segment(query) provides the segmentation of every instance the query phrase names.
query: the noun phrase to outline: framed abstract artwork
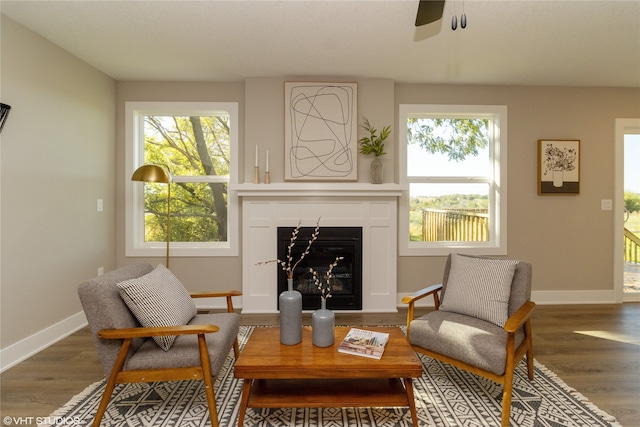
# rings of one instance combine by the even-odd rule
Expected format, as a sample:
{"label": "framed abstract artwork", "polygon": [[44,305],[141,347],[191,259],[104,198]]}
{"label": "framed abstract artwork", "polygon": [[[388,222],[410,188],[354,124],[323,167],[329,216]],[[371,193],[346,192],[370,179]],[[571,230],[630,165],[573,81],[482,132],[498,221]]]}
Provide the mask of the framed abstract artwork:
{"label": "framed abstract artwork", "polygon": [[285,82],[285,180],[304,180],[327,181],[331,180],[350,181],[357,179],[357,83]]}
{"label": "framed abstract artwork", "polygon": [[580,140],[538,140],[538,194],[542,195],[549,194],[579,194],[580,188]]}

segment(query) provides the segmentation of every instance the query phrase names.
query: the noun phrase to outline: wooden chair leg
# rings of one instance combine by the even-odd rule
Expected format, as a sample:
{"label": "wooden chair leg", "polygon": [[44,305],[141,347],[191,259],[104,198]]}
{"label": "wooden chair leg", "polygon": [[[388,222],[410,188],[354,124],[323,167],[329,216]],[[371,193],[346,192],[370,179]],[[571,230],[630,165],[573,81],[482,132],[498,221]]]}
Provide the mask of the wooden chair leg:
{"label": "wooden chair leg", "polygon": [[506,353],[505,372],[502,379],[503,387],[502,410],[502,418],[501,427],[509,427],[510,414],[512,395],[512,387],[514,371],[516,366],[514,343],[515,334],[509,332],[507,339]]}
{"label": "wooden chair leg", "polygon": [[526,352],[527,366],[528,376],[529,380],[534,381],[534,361],[533,348],[532,337],[531,322],[528,320],[525,324],[525,335],[529,342],[529,346]]}
{"label": "wooden chair leg", "polygon": [[[227,312],[230,313],[234,313],[233,301],[231,296],[227,296],[226,298],[227,308]],[[240,353],[239,348],[238,340],[236,335],[233,346],[234,354],[236,359],[238,358]]]}
{"label": "wooden chair leg", "polygon": [[205,391],[209,409],[211,423],[212,427],[219,427],[218,421],[217,406],[214,391],[214,387],[206,341],[204,334],[199,334],[198,338],[200,357],[203,374],[203,379],[205,386]]}
{"label": "wooden chair leg", "polygon": [[114,390],[115,386],[115,381],[110,378],[106,385],[105,390],[102,397],[94,419],[92,426],[95,427],[99,427],[105,412]]}
{"label": "wooden chair leg", "polygon": [[406,336],[407,340],[409,340],[410,334],[410,323],[413,321],[414,317],[414,304],[412,301],[408,306],[407,312],[406,331]]}
{"label": "wooden chair leg", "polygon": [[529,380],[532,381],[534,380],[534,362],[533,349],[530,347],[527,351],[526,355],[527,367],[527,371]]}
{"label": "wooden chair leg", "polygon": [[512,395],[513,371],[509,371],[505,373],[503,388],[502,411],[502,418],[501,427],[509,427],[510,418],[510,414]]}
{"label": "wooden chair leg", "polygon": [[238,340],[236,336],[233,346],[234,355],[236,360],[238,359],[240,353]]}
{"label": "wooden chair leg", "polygon": [[206,376],[203,378],[205,385],[205,391],[209,409],[210,415],[210,419],[212,427],[219,427],[218,420],[217,408],[213,385],[213,380],[211,376]]}
{"label": "wooden chair leg", "polygon": [[115,363],[106,385],[105,390],[102,397],[93,422],[93,427],[98,427],[100,424],[112,395],[117,381],[118,374],[122,371],[132,340],[133,339],[125,339],[122,345]]}

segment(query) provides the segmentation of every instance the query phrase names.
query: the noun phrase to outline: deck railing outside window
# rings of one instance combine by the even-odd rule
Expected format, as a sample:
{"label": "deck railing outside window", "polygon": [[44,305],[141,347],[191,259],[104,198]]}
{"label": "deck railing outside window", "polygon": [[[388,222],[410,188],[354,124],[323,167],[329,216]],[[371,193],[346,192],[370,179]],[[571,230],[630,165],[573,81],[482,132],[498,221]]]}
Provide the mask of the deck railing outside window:
{"label": "deck railing outside window", "polygon": [[422,214],[422,241],[485,241],[489,240],[488,229],[488,211],[485,209],[423,209]]}
{"label": "deck railing outside window", "polygon": [[640,238],[625,227],[624,234],[624,244],[625,262],[640,263]]}

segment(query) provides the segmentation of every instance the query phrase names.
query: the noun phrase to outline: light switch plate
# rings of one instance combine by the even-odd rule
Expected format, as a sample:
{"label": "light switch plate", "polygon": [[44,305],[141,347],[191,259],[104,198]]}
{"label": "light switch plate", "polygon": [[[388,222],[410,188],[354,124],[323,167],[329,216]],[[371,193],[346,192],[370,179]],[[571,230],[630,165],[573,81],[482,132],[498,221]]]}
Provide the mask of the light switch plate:
{"label": "light switch plate", "polygon": [[612,210],[613,207],[611,199],[602,199],[601,202],[601,210]]}

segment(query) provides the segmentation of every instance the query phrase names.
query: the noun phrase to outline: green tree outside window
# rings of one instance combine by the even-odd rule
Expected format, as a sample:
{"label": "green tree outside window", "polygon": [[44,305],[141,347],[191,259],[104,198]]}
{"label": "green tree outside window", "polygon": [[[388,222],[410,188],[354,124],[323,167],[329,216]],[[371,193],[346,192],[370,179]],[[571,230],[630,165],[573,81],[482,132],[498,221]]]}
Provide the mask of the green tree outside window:
{"label": "green tree outside window", "polygon": [[[144,116],[144,162],[167,165],[173,176],[171,208],[171,242],[225,242],[228,238],[228,185],[230,169],[229,115],[209,116],[170,116],[150,115]],[[150,242],[166,240],[166,208],[167,186],[146,183],[144,189],[145,211],[145,241]]]}

